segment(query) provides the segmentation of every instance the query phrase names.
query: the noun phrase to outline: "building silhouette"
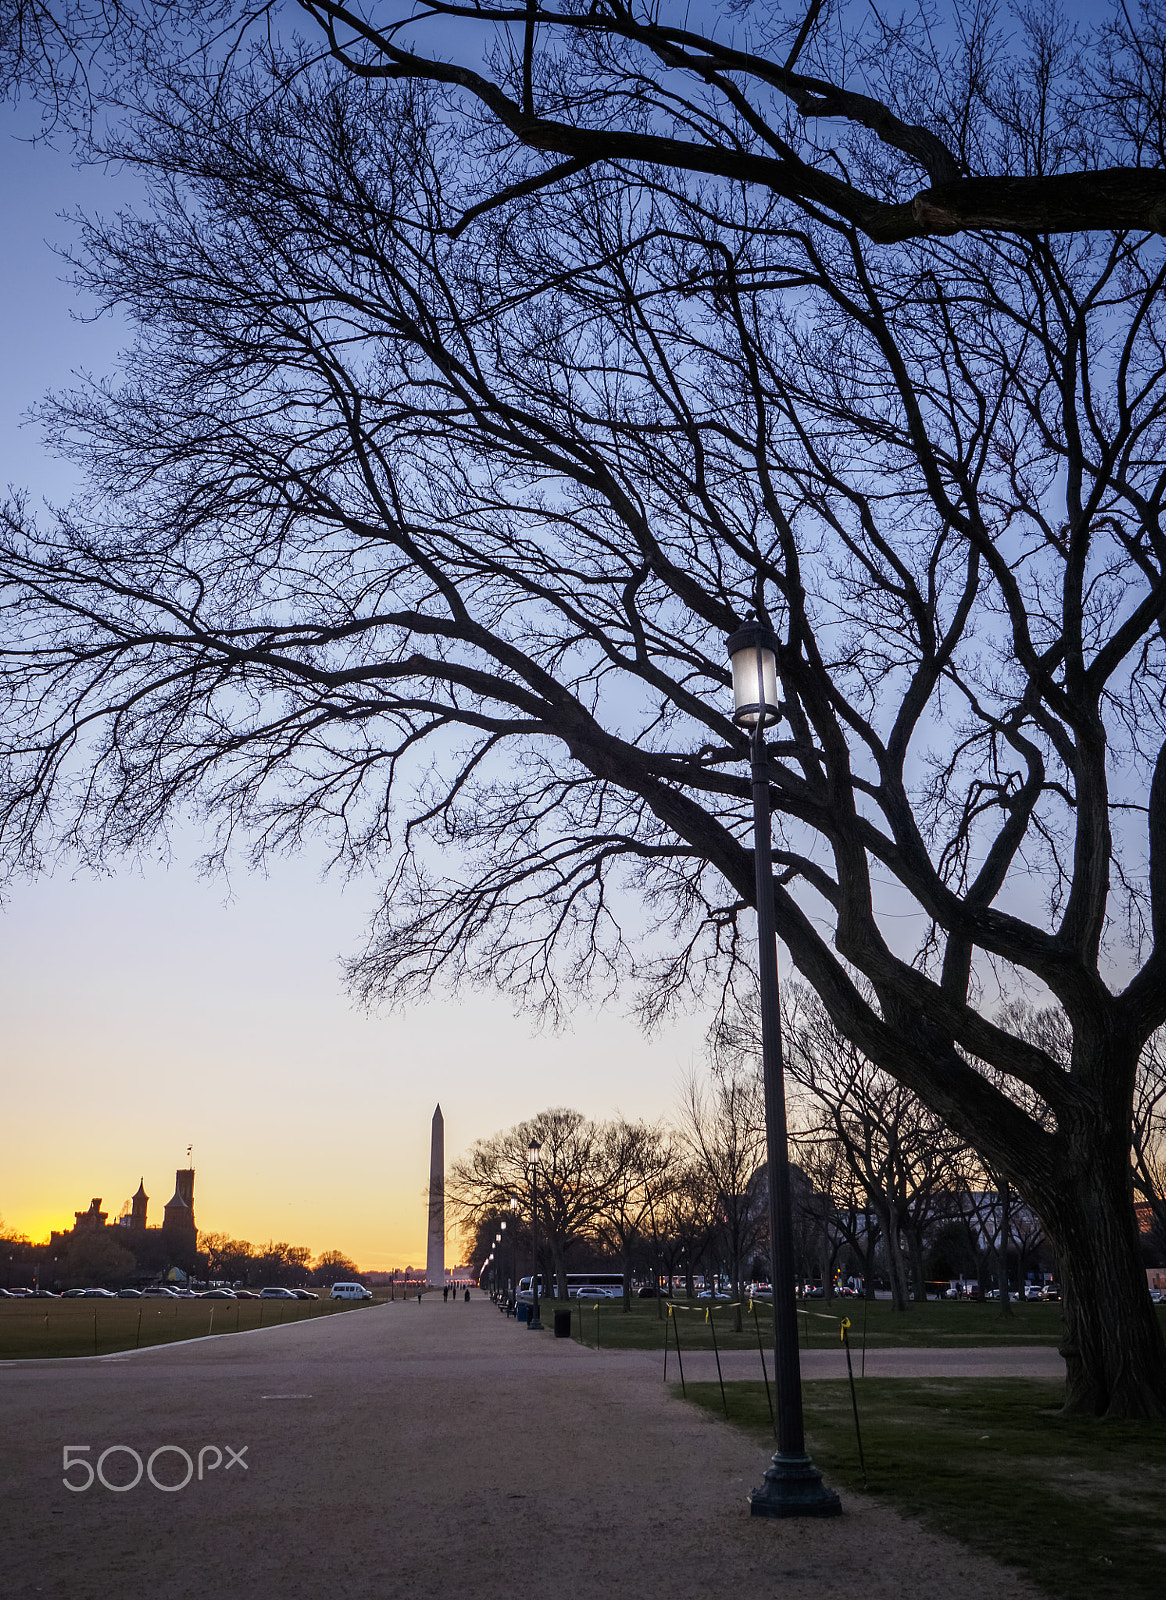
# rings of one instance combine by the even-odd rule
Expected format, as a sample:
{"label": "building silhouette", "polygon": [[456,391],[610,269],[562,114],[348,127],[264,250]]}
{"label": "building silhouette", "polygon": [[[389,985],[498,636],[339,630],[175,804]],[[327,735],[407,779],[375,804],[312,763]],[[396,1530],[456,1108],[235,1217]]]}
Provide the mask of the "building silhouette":
{"label": "building silhouette", "polygon": [[147,1219],[149,1200],[142,1179],[126,1213],[110,1224],[107,1212],[101,1209],[101,1197],[93,1198],[87,1211],[76,1211],[73,1229],[51,1233],[49,1244],[51,1251],[67,1252],[72,1241],[79,1236],[101,1235],[130,1253],[136,1262],[135,1277],[155,1277],[174,1267],[188,1273],[194,1269],[197,1246],[197,1232],[194,1209],[194,1168],[177,1169],[174,1194],[164,1207],[161,1226],[150,1227]]}

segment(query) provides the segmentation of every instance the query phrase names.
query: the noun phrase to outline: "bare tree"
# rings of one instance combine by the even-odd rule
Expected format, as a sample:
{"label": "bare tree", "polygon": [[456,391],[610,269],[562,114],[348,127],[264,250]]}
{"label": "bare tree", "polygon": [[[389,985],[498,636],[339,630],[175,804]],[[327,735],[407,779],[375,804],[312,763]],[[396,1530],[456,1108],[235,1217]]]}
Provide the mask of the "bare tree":
{"label": "bare tree", "polygon": [[680,1134],[687,1144],[694,1162],[702,1169],[715,1228],[723,1244],[736,1303],[735,1324],[740,1332],[745,1265],[766,1235],[765,1163],[766,1157],[763,1089],[758,1073],[723,1060],[715,1060],[706,1080],[691,1072],[686,1082],[681,1110]]}
{"label": "bare tree", "polygon": [[451,1165],[446,1190],[464,1233],[472,1231],[483,1217],[508,1217],[510,1195],[518,1196],[522,1218],[530,1218],[535,1189],[529,1146],[532,1140],[540,1144],[537,1179],[539,1241],[553,1265],[559,1298],[567,1299],[567,1257],[572,1247],[593,1232],[600,1196],[596,1183],[601,1137],[598,1128],[578,1111],[554,1107],[497,1135],[474,1142],[467,1154]]}
{"label": "bare tree", "polygon": [[597,1160],[594,1176],[597,1197],[595,1228],[599,1238],[623,1264],[623,1310],[630,1312],[633,1259],[637,1251],[655,1243],[656,1221],[666,1204],[675,1164],[671,1144],[663,1127],[617,1119],[602,1126],[597,1143]]}
{"label": "bare tree", "polygon": [[[876,1218],[886,1255],[893,1300],[897,1310],[907,1310],[913,1277],[917,1299],[925,1299],[923,1256],[925,1235],[948,1191],[962,1143],[917,1096],[869,1060],[841,1034],[816,994],[799,987],[788,992],[785,1025],[789,1075],[801,1091],[799,1144],[833,1146],[861,1193],[864,1207]],[[747,1014],[726,1032],[738,1050],[746,1049],[755,1032]]]}
{"label": "bare tree", "polygon": [[[790,1129],[791,1152],[798,1167],[803,1172],[815,1199],[818,1226],[825,1243],[830,1267],[845,1249],[860,1263],[865,1293],[873,1298],[875,1292],[876,1246],[882,1237],[868,1197],[865,1180],[849,1160],[843,1140],[833,1133],[821,1118],[812,1117],[796,1121]],[[834,1279],[823,1285],[829,1295]]]}
{"label": "bare tree", "polygon": [[660,1228],[662,1260],[667,1274],[668,1290],[672,1294],[674,1276],[683,1277],[685,1296],[690,1300],[695,1297],[694,1275],[696,1267],[705,1257],[717,1225],[715,1203],[703,1164],[692,1159],[680,1144],[678,1148],[678,1170],[666,1196],[666,1206]]}
{"label": "bare tree", "polygon": [[[1051,233],[1084,228],[1162,228],[1166,223],[1160,84],[1166,68],[1162,11],[1155,0],[1114,9],[1109,21],[1073,31],[1053,7],[1037,8],[1008,30],[991,4],[892,23],[855,5],[809,0],[760,12],[729,5],[702,30],[686,11],[672,23],[658,6],[625,3],[497,5],[431,0],[420,14],[398,0],[360,7],[343,0],[299,0],[323,29],[335,58],[360,77],[440,84],[463,119],[484,123],[495,166],[493,192],[463,213],[458,228],[486,208],[564,181],[592,166],[652,166],[748,184],[792,202],[811,217],[837,217],[879,243],[971,229]],[[1057,106],[1056,124],[1033,151],[1031,125],[1043,91]],[[433,18],[448,18],[439,57],[430,51]],[[479,53],[482,26],[494,29],[493,49]]]}
{"label": "bare tree", "polygon": [[[1072,28],[1053,5],[1039,6],[1007,24],[990,3],[891,21],[863,6],[814,0],[745,13],[730,0],[701,27],[686,9],[673,20],[657,5],[544,3],[513,5],[432,0],[421,10],[397,0],[358,5],[346,0],[242,3],[238,0],[0,0],[0,86],[36,93],[54,125],[86,114],[95,101],[116,105],[136,69],[146,99],[157,78],[227,57],[311,18],[320,45],[357,78],[437,87],[453,117],[478,128],[490,171],[486,190],[453,224],[458,230],[486,211],[599,168],[620,172],[656,169],[748,185],[793,204],[812,219],[837,218],[879,244],[967,230],[1055,233],[1089,228],[1161,230],[1166,222],[1166,181],[1160,84],[1166,69],[1166,34],[1160,0],[1113,6],[1108,16]],[[440,54],[431,53],[437,19],[443,20]],[[319,52],[306,46],[296,68]]]}
{"label": "bare tree", "polygon": [[[1166,1352],[1145,1289],[1130,1182],[1130,1104],[1144,1041],[1166,1020],[1166,722],[1162,710],[1166,600],[1166,270],[1157,241],[1144,235],[937,237],[867,252],[856,226],[748,185],[587,168],[455,229],[498,172],[424,84],[394,90],[291,63],[278,95],[259,61],[207,84],[185,75],[121,148],[154,183],[151,213],[90,227],[79,271],[94,292],[141,328],[123,383],[67,395],[47,413],[50,431],[93,475],[85,501],[42,522],[10,506],[0,564],[4,628],[0,828],[9,863],[30,868],[61,843],[93,860],[133,847],[191,806],[261,853],[329,832],[339,865],[384,873],[384,908],[352,982],[369,1003],[447,980],[495,982],[541,1007],[637,985],[645,1016],[739,980],[753,886],[749,784],[729,710],[722,640],[753,609],[776,630],[788,735],[769,745],[778,934],[840,1032],[1004,1173],[1044,1221],[1062,1266],[1070,1408],[1155,1415],[1166,1405]],[[1054,995],[1072,1031],[1068,1065],[990,1014],[992,987]],[[1076,126],[1041,82],[1041,116],[1018,120],[1018,152]],[[873,141],[866,171],[891,158]]]}

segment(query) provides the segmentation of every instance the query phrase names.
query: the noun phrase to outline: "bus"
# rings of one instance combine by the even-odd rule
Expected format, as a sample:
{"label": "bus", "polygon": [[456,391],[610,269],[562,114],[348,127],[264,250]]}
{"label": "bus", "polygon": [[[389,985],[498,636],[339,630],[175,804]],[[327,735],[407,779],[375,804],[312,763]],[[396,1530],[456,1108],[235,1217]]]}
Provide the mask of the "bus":
{"label": "bus", "polygon": [[[623,1273],[596,1271],[592,1272],[571,1272],[567,1274],[567,1291],[569,1299],[586,1299],[621,1298],[623,1294]],[[519,1281],[517,1295],[518,1301],[532,1303],[532,1277],[528,1275]],[[547,1297],[547,1284],[542,1274],[539,1274],[539,1301]],[[552,1279],[551,1287],[557,1291],[557,1284]]]}

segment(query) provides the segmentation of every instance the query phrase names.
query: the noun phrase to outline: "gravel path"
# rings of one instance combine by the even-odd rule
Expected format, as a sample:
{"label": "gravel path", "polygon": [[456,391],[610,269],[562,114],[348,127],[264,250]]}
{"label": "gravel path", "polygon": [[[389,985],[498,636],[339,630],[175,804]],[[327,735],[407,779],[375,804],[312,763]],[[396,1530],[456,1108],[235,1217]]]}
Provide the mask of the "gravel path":
{"label": "gravel path", "polygon": [[[287,1327],[106,1358],[0,1365],[0,1591],[6,1600],[194,1599],[289,1600],[334,1593],[357,1600],[427,1600],[452,1593],[475,1600],[504,1600],[549,1586],[571,1600],[604,1600],[626,1591],[640,1600],[720,1600],[739,1595],[828,1600],[853,1589],[872,1600],[1032,1600],[1035,1591],[1013,1575],[863,1499],[845,1497],[846,1516],[818,1524],[750,1519],[744,1498],[766,1465],[763,1451],[714,1417],[670,1398],[654,1355],[592,1351],[517,1327],[483,1300],[449,1305],[431,1297]],[[147,1463],[160,1446],[182,1447],[205,1471],[180,1490],[166,1493],[143,1480],[123,1493],[100,1485],[73,1494],[62,1484],[62,1448],[89,1444],[92,1464],[112,1445],[128,1445]],[[157,1481],[173,1485],[186,1475],[185,1459],[174,1450],[151,1459]],[[102,1471],[114,1485],[133,1477],[133,1458],[121,1451],[106,1457]]]}

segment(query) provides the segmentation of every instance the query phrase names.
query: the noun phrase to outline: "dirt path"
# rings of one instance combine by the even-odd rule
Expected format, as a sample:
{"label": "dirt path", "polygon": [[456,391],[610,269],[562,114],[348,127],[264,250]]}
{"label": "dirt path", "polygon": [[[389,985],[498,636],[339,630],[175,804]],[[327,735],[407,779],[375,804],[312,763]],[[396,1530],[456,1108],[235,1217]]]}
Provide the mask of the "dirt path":
{"label": "dirt path", "polygon": [[[169,1600],[212,1594],[223,1600],[289,1600],[334,1593],[358,1600],[428,1600],[454,1593],[475,1600],[505,1600],[552,1585],[572,1600],[606,1600],[627,1590],[639,1600],[716,1600],[742,1594],[797,1600],[833,1600],[846,1589],[872,1600],[1030,1600],[1035,1592],[1014,1576],[872,1503],[847,1497],[845,1517],[822,1523],[774,1523],[749,1518],[744,1498],[766,1464],[761,1450],[714,1418],[669,1397],[656,1358],[637,1353],[596,1353],[508,1323],[485,1300],[448,1305],[431,1298],[272,1330],[109,1358],[0,1366],[0,1589],[6,1600],[110,1600],[127,1594]],[[62,1448],[88,1444],[92,1464],[112,1445],[131,1446],[146,1464],[159,1446],[178,1446],[205,1470],[176,1493],[153,1488],[146,1477],[124,1493],[99,1485],[74,1494],[62,1485]],[[186,1475],[185,1459],[173,1450],[152,1459],[155,1478],[173,1484]],[[133,1477],[133,1456],[107,1455],[102,1471],[116,1485]]]}

